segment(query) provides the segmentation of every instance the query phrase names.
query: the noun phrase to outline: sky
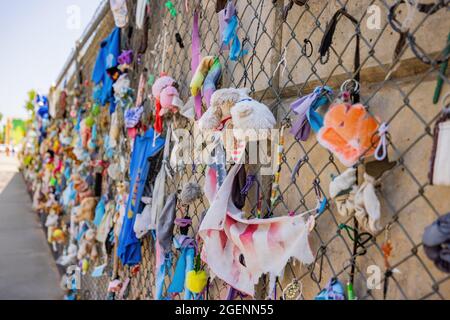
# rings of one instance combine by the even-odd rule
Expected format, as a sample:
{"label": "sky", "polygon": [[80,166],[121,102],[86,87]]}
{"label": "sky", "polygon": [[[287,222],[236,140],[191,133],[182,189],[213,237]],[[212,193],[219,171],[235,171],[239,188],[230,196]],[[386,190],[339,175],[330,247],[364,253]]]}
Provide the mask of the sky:
{"label": "sky", "polygon": [[27,92],[33,89],[40,93],[47,94],[51,85],[55,82],[74,46],[75,41],[79,39],[102,0],[0,0],[2,10],[0,10],[0,39],[1,43],[0,60],[0,112],[4,115],[4,119],[9,118],[27,118],[27,113],[24,107],[24,103],[27,98]]}

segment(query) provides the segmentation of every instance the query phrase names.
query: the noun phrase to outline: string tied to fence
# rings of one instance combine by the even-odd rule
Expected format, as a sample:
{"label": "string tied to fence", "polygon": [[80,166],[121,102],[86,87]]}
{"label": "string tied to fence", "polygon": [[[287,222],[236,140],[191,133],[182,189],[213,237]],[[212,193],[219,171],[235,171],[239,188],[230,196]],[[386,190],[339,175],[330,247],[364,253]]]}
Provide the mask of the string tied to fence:
{"label": "string tied to fence", "polygon": [[256,175],[248,175],[246,180],[246,184],[244,186],[241,191],[241,195],[248,195],[249,191],[256,181]]}

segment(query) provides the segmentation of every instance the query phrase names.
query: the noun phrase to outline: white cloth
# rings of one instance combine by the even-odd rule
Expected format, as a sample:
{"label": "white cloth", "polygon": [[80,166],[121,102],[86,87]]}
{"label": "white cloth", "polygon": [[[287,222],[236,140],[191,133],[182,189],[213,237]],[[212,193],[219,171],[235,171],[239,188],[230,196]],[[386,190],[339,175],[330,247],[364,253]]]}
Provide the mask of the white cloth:
{"label": "white cloth", "polygon": [[167,134],[166,139],[163,158],[163,164],[157,176],[153,190],[152,203],[150,214],[150,219],[149,230],[156,230],[158,222],[159,215],[163,209],[165,204],[164,201],[165,188],[166,176],[166,169],[167,161],[170,152],[171,130],[169,130]]}
{"label": "white cloth", "polygon": [[433,184],[436,185],[446,186],[450,186],[450,121],[446,121],[439,124],[439,132],[437,145],[434,164],[433,179]]}
{"label": "white cloth", "polygon": [[97,241],[104,244],[107,240],[113,224],[113,219],[115,211],[115,202],[111,201],[109,202],[108,202],[106,206],[105,213],[99,226],[97,230],[96,237]]}
{"label": "white cloth", "polygon": [[110,7],[114,17],[115,23],[118,28],[121,28],[125,27],[128,23],[128,11],[127,4],[126,0],[110,0]]}
{"label": "white cloth", "polygon": [[151,229],[152,221],[151,207],[152,199],[147,197],[142,197],[141,201],[145,204],[144,210],[141,214],[137,214],[136,217],[134,227],[134,231],[138,239],[142,239]]}
{"label": "white cloth", "polygon": [[[204,241],[202,253],[202,258],[213,273],[234,288],[249,295],[254,296],[254,288],[263,274],[268,273],[270,277],[270,285],[272,289],[277,276],[281,276],[287,263],[293,257],[306,264],[314,262],[314,256],[309,246],[309,223],[305,222],[302,216],[291,217],[287,216],[268,219],[258,219],[248,220],[242,219],[243,213],[235,207],[231,198],[231,192],[234,179],[241,166],[236,164],[230,171],[222,186],[217,193],[199,229],[199,235]],[[241,262],[241,256],[245,261],[245,267]]]}
{"label": "white cloth", "polygon": [[[375,190],[375,179],[368,174],[364,174],[364,183],[358,186],[356,183],[356,176],[355,169],[350,168],[341,175],[333,180],[330,184],[330,197],[335,200],[338,212],[341,216],[348,217],[354,214],[362,228],[372,233],[375,233],[381,230],[380,224],[381,214],[381,206]],[[348,193],[340,195],[341,192],[351,189]]]}
{"label": "white cloth", "polygon": [[138,29],[142,29],[143,28],[146,12],[146,10],[147,0],[137,0],[136,15],[136,25]]}
{"label": "white cloth", "polygon": [[333,180],[330,184],[329,190],[330,196],[330,197],[334,199],[339,193],[343,191],[351,188],[356,182],[356,169],[352,168],[349,168],[343,173],[339,176],[333,179]]}
{"label": "white cloth", "polygon": [[358,221],[362,222],[364,226],[370,230],[371,232],[375,233],[381,230],[379,224],[381,216],[380,202],[379,201],[375,191],[375,179],[367,174],[364,174],[364,178],[365,180],[358,190],[355,195],[355,215]]}

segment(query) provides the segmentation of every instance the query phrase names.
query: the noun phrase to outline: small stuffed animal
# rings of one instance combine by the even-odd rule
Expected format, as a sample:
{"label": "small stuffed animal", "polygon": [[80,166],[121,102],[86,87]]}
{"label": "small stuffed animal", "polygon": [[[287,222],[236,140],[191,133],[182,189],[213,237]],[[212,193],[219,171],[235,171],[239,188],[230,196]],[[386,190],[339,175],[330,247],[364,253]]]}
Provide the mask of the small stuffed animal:
{"label": "small stuffed animal", "polygon": [[213,65],[215,60],[215,56],[207,56],[202,59],[192,79],[190,86],[192,96],[197,96],[201,90],[202,87],[205,79],[210,69]]}
{"label": "small stuffed animal", "polygon": [[199,294],[204,291],[204,290],[207,285],[208,280],[208,276],[206,272],[204,271],[197,271],[193,270],[193,271],[188,272],[186,278],[186,288],[190,291],[196,294]]}
{"label": "small stuffed animal", "polygon": [[88,229],[80,241],[79,246],[77,257],[78,260],[82,260],[88,257],[93,261],[95,261],[96,260],[98,256],[98,252],[95,241],[96,233],[94,229]]}
{"label": "small stuffed animal", "polygon": [[196,201],[196,200],[201,198],[202,194],[202,190],[199,184],[191,182],[191,183],[186,184],[183,189],[180,196],[181,203],[184,205],[189,205]]}
{"label": "small stuffed animal", "polygon": [[199,130],[214,130],[223,129],[220,127],[226,127],[225,122],[231,118],[231,109],[238,102],[242,99],[249,98],[249,90],[246,88],[240,89],[230,88],[225,89],[220,89],[214,92],[211,98],[211,105],[202,117],[198,122]]}
{"label": "small stuffed animal", "polygon": [[68,266],[75,263],[76,262],[78,247],[73,243],[68,246],[67,253],[61,256],[60,257],[57,261],[57,264],[63,266]]}
{"label": "small stuffed animal", "polygon": [[83,200],[74,218],[74,222],[76,223],[80,223],[82,221],[92,221],[94,218],[95,213],[95,209],[97,205],[97,199],[93,197],[91,197]]}
{"label": "small stuffed animal", "polygon": [[87,149],[91,134],[91,130],[88,126],[87,123],[87,119],[85,119],[81,121],[80,125],[81,137],[82,141],[82,145],[84,149]]}
{"label": "small stuffed animal", "polygon": [[255,139],[248,135],[248,130],[255,130],[257,135],[259,130],[265,130],[274,128],[276,124],[276,120],[272,113],[267,106],[255,100],[248,98],[249,99],[244,99],[239,102],[231,109],[231,113],[234,129],[234,134],[237,139],[242,141],[248,136],[251,141]]}
{"label": "small stuffed animal", "polygon": [[50,214],[47,217],[45,225],[47,228],[47,239],[49,243],[52,243],[53,241],[53,233],[56,229],[58,225],[59,218],[57,214],[53,211],[51,210]]}
{"label": "small stuffed animal", "polygon": [[77,192],[77,200],[81,203],[84,199],[89,198],[93,196],[93,191],[89,188],[89,184],[85,181],[78,175],[74,175],[73,177],[74,187]]}
{"label": "small stuffed animal", "polygon": [[55,228],[52,234],[52,239],[53,241],[58,243],[59,244],[63,244],[65,242],[66,238],[66,236],[63,230],[58,228]]}

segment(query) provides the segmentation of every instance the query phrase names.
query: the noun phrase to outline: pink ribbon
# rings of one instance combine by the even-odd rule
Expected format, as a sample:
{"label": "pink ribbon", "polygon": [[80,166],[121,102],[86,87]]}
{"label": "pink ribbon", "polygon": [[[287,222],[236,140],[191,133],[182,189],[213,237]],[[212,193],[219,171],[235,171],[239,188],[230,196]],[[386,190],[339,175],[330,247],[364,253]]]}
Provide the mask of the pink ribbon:
{"label": "pink ribbon", "polygon": [[[192,75],[194,75],[200,63],[200,57],[201,59],[200,51],[200,47],[199,24],[199,19],[198,12],[199,11],[195,10],[193,20],[192,43],[192,61],[191,63]],[[195,110],[197,119],[200,119],[202,115],[202,101],[201,92],[195,97]]]}

